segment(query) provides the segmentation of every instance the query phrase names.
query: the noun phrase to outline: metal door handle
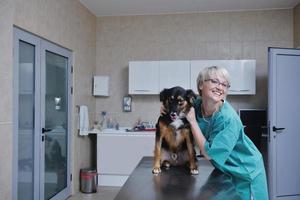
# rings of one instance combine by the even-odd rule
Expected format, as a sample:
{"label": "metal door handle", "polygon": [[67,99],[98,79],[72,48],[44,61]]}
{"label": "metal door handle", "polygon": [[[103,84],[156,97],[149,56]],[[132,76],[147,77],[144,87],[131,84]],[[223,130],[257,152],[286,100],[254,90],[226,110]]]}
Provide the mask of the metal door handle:
{"label": "metal door handle", "polygon": [[42,128],[42,133],[49,132],[53,130],[51,129]]}
{"label": "metal door handle", "polygon": [[274,132],[284,130],[286,128],[278,128],[274,126],[273,125],[273,130]]}

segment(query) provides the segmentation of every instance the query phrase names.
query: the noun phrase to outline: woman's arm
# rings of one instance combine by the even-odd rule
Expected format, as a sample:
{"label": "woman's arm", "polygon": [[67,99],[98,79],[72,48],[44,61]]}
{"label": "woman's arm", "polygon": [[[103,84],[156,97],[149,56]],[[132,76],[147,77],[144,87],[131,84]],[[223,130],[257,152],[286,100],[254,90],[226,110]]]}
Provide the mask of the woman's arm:
{"label": "woman's arm", "polygon": [[207,155],[207,154],[205,150],[205,144],[206,140],[197,122],[195,115],[195,109],[192,107],[188,113],[186,117],[190,124],[192,132],[197,144],[198,144],[200,150],[202,155],[208,160],[212,159]]}

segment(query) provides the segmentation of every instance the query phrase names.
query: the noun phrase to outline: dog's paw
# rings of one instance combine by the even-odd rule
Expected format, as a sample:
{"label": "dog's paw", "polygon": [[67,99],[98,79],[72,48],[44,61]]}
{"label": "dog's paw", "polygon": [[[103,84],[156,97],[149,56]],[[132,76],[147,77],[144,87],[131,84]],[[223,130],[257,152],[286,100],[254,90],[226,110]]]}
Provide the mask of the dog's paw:
{"label": "dog's paw", "polygon": [[199,173],[198,169],[191,169],[190,172],[192,175],[197,175]]}
{"label": "dog's paw", "polygon": [[154,174],[158,174],[161,173],[161,168],[159,167],[154,167],[152,170],[153,175]]}

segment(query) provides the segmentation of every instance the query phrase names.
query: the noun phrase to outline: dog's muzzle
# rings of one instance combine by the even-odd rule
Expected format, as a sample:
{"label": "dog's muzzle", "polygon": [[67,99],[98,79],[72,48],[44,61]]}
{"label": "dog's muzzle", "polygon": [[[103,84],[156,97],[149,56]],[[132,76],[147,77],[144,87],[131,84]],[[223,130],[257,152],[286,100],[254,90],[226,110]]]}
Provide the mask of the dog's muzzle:
{"label": "dog's muzzle", "polygon": [[178,117],[177,113],[173,112],[171,112],[170,115],[171,120],[174,121],[178,118]]}

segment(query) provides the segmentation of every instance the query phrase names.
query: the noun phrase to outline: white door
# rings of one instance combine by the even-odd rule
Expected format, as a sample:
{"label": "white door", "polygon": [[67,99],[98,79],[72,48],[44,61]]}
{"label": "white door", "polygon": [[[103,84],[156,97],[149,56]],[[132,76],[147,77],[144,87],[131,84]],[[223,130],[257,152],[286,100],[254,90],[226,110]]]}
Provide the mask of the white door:
{"label": "white door", "polygon": [[270,196],[270,200],[281,200],[285,199],[292,200],[300,200],[300,158],[299,154],[300,150],[300,132],[299,128],[300,116],[299,92],[300,80],[300,49],[291,49],[269,48],[269,89],[268,108],[269,130],[269,141],[268,150],[269,158],[268,167],[269,171],[268,176]]}

